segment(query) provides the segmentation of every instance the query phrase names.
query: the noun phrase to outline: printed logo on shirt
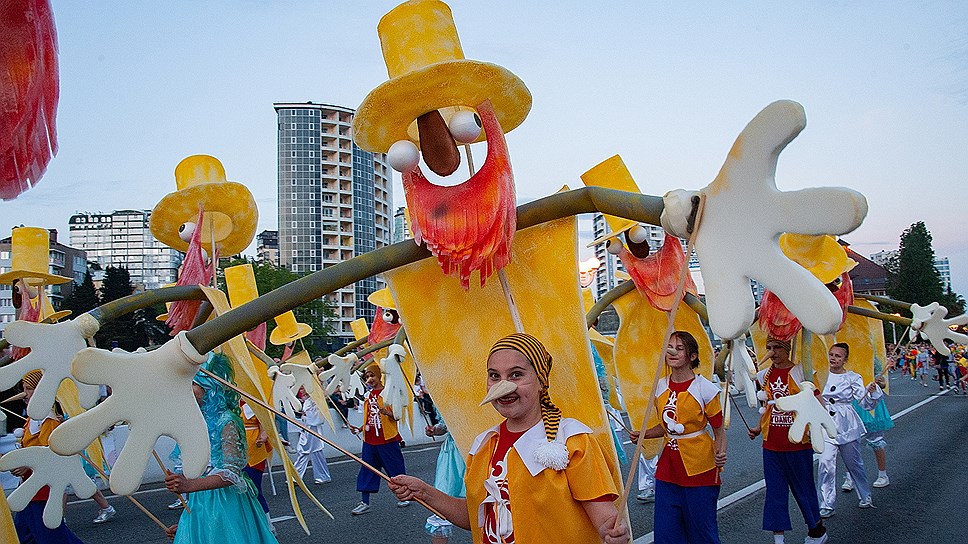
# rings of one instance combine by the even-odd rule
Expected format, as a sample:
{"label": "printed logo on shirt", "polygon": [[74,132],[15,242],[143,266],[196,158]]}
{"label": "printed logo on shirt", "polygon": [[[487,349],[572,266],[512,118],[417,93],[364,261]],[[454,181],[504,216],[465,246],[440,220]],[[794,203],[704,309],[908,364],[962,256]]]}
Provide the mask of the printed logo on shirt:
{"label": "printed logo on shirt", "polygon": [[[786,412],[779,409],[774,405],[772,410],[770,424],[774,426],[792,426],[794,418],[794,412]],[[780,377],[776,377],[778,378],[770,384],[770,389],[772,396],[772,401],[789,395],[789,388],[787,382]]]}

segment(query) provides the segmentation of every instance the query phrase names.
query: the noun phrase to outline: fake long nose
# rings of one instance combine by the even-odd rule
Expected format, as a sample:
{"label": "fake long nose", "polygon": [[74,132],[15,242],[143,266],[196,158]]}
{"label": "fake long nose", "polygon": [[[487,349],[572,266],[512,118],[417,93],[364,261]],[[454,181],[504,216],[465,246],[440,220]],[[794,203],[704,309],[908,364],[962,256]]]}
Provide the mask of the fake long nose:
{"label": "fake long nose", "polygon": [[460,164],[460,155],[455,141],[448,128],[447,124],[438,110],[434,110],[418,117],[417,122],[421,153],[427,166],[435,173],[440,176],[445,177],[453,173]]}
{"label": "fake long nose", "polygon": [[511,382],[504,380],[502,380],[490,387],[487,393],[479,405],[482,406],[488,404],[504,396],[516,391],[517,385]]}

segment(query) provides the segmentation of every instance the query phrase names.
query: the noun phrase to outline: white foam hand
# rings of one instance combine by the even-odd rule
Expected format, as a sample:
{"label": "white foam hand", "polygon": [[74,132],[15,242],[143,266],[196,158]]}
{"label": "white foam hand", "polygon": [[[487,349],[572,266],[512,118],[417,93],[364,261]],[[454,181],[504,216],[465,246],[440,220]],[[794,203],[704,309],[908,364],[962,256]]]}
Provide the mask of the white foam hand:
{"label": "white foam hand", "polygon": [[194,350],[183,332],[158,349],[148,352],[114,352],[92,348],[82,349],[74,358],[73,373],[82,382],[94,384],[106,384],[112,388],[112,394],[102,403],[60,425],[51,435],[50,448],[61,456],[80,453],[102,433],[118,422],[127,421],[129,434],[113,468],[110,478],[110,488],[117,494],[129,495],[138,489],[157,439],[163,435],[171,437],[181,447],[183,472],[187,478],[198,478],[209,464],[210,448],[206,424],[193,393],[192,380],[205,357]]}
{"label": "white foam hand", "polygon": [[745,342],[746,336],[742,335],[740,338],[731,341],[729,368],[732,370],[734,384],[738,392],[744,393],[747,403],[750,408],[757,408],[759,404],[756,394],[755,377],[756,379],[756,369],[755,364],[746,347]]}
{"label": "white foam hand", "polygon": [[329,355],[328,362],[333,366],[328,370],[324,371],[320,376],[320,380],[327,383],[325,390],[327,396],[333,394],[337,387],[341,387],[341,391],[344,399],[351,398],[363,394],[364,388],[358,373],[353,372],[352,370],[358,362],[357,356],[351,353],[344,358],[335,354]]}
{"label": "white foam hand", "polygon": [[409,382],[404,376],[401,364],[407,354],[405,348],[398,344],[393,344],[388,347],[388,356],[381,361],[381,365],[386,376],[386,382],[383,390],[380,395],[384,400],[384,404],[389,406],[396,417],[402,420],[405,413],[405,409],[409,401]]}
{"label": "white foam hand", "polygon": [[925,322],[929,320],[940,307],[940,303],[933,302],[925,306],[921,306],[915,303],[911,305],[910,310],[912,314],[909,336],[911,341],[915,341],[919,333],[923,328]]}
{"label": "white foam hand", "polygon": [[779,398],[772,402],[781,410],[788,412],[795,412],[794,420],[789,430],[788,437],[791,442],[801,442],[809,425],[811,444],[815,452],[822,453],[824,449],[824,431],[829,438],[835,438],[837,433],[836,425],[827,408],[820,403],[814,393],[816,387],[810,381],[804,381],[799,384],[801,391],[796,394]]}
{"label": "white foam hand", "polygon": [[[859,192],[843,187],[810,188],[796,191],[781,191],[776,188],[775,173],[779,154],[805,127],[805,115],[801,105],[791,101],[778,101],[769,105],[752,119],[735,141],[716,179],[701,191],[706,199],[695,243],[705,286],[710,326],[717,335],[725,339],[736,339],[748,329],[754,318],[754,303],[749,280],[754,279],[778,296],[807,329],[820,334],[833,333],[841,327],[842,311],[830,291],[804,268],[785,256],[778,246],[779,236],[785,232],[804,234],[845,234],[857,228],[867,214],[867,200]],[[681,230],[691,206],[689,199],[694,193],[674,190],[665,196],[662,226],[681,238],[689,235]]]}
{"label": "white foam hand", "polygon": [[31,474],[8,498],[10,509],[18,512],[24,509],[43,486],[49,486],[50,494],[43,511],[43,523],[49,530],[59,528],[63,518],[63,496],[68,485],[72,487],[76,496],[83,499],[89,498],[95,494],[97,487],[84,471],[78,455],[61,456],[51,451],[49,447],[33,446],[11,451],[0,458],[0,471],[6,471],[25,466],[31,470]]}
{"label": "white foam hand", "polygon": [[12,388],[25,374],[34,370],[43,370],[43,375],[28,404],[27,413],[30,418],[43,420],[50,411],[60,384],[64,379],[73,379],[77,383],[78,399],[83,408],[92,408],[100,397],[97,385],[88,385],[78,382],[71,373],[71,361],[76,353],[87,346],[86,339],[92,337],[99,328],[97,321],[88,314],[83,314],[75,319],[54,324],[43,324],[17,320],[8,324],[3,334],[10,344],[22,348],[30,348],[31,352],[19,360],[0,369],[0,390]]}
{"label": "white foam hand", "polygon": [[293,384],[290,388],[291,393],[295,396],[301,388],[308,394],[312,394],[316,387],[318,382],[316,375],[317,367],[312,363],[305,365],[297,363],[288,362],[281,364],[280,369],[284,372],[290,374],[293,378]]}
{"label": "white foam hand", "polygon": [[[949,319],[945,319],[948,309],[939,305],[927,318],[922,321],[918,331],[921,335],[928,339],[937,351],[946,357],[951,355],[949,347],[943,341],[947,339],[959,344],[968,343],[968,336],[952,331],[950,327],[960,325],[968,324],[968,314],[962,314]],[[912,304],[912,314],[918,305]],[[914,319],[912,319],[912,332],[914,329]],[[939,303],[934,302],[929,307]]]}
{"label": "white foam hand", "polygon": [[296,378],[291,374],[283,372],[277,368],[273,367],[268,370],[269,377],[273,380],[272,397],[274,406],[277,410],[281,410],[292,419],[296,419],[296,411],[302,411],[302,404],[294,393],[293,388],[296,382]]}

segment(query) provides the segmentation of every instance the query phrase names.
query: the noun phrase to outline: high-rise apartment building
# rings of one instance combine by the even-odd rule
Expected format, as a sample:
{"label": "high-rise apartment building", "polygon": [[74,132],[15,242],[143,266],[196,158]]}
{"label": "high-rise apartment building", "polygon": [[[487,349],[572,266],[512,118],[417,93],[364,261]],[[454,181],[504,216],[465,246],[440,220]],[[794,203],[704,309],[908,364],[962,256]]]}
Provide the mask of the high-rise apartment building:
{"label": "high-rise apartment building", "polygon": [[[592,289],[596,300],[610,290],[617,286],[621,281],[616,279],[615,275],[616,271],[624,271],[624,267],[621,261],[614,255],[607,252],[605,243],[597,245],[594,249],[595,255],[602,264],[596,276]],[[642,224],[648,230],[648,239],[653,251],[661,247],[665,238],[664,228],[654,225]],[[603,214],[596,212],[593,216],[593,239],[597,239],[611,232]]]}
{"label": "high-rise apartment building", "polygon": [[[304,103],[274,103],[278,121],[278,180],[279,264],[297,273],[311,273],[389,244],[391,240],[392,192],[391,171],[385,155],[363,151],[352,142],[351,126],[355,109],[308,102]],[[372,321],[376,309],[365,299],[384,284],[381,279],[372,276],[326,296],[339,318],[334,333],[346,342],[353,339],[350,323],[357,317]]]}
{"label": "high-rise apartment building", "polygon": [[279,234],[277,230],[265,230],[256,235],[257,245],[257,260],[262,261],[266,261],[277,266],[279,265]]}
{"label": "high-rise apartment building", "polygon": [[[47,292],[53,306],[58,309],[64,298],[70,295],[75,283],[82,284],[87,267],[87,256],[85,251],[59,243],[57,239],[57,230],[49,229],[50,236],[49,249],[49,273],[70,278],[73,282],[46,286]],[[0,285],[0,331],[8,323],[16,320],[17,311],[13,304],[13,291],[11,285]],[[11,236],[0,240],[0,273],[9,271],[12,265],[11,254]]]}
{"label": "high-rise apartment building", "polygon": [[135,290],[156,289],[176,281],[178,268],[185,257],[182,253],[159,242],[152,234],[149,228],[151,210],[118,210],[110,213],[94,212],[82,212],[72,215],[69,220],[70,242],[72,246],[86,251],[88,259],[98,263],[102,269],[112,266],[127,268]]}
{"label": "high-rise apartment building", "polygon": [[[950,262],[948,257],[936,257],[934,260],[934,266],[941,278],[942,284],[942,288],[945,292],[950,288],[951,284]],[[899,255],[899,250],[883,250],[870,255],[870,259],[875,263],[885,268],[892,259],[897,259]]]}
{"label": "high-rise apartment building", "polygon": [[406,207],[398,207],[393,216],[393,223],[392,242],[395,243],[414,237],[410,229],[408,212]]}

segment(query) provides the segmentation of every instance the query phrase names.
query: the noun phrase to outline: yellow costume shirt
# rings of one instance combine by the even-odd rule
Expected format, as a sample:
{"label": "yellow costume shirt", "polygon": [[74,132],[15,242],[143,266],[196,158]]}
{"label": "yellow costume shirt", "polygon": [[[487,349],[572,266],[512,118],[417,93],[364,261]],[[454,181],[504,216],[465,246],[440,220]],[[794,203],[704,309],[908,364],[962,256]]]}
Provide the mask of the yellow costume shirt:
{"label": "yellow costume shirt", "polygon": [[[543,422],[538,423],[519,438],[507,454],[507,491],[514,537],[514,542],[521,544],[587,544],[601,542],[598,532],[585,513],[580,501],[591,501],[605,497],[613,500],[618,496],[605,455],[589,428],[577,420],[565,418],[560,423],[558,439],[564,440],[569,453],[569,462],[567,468],[559,472],[539,464],[534,457],[534,449],[547,442]],[[485,483],[491,473],[492,457],[499,440],[498,427],[494,427],[478,436],[471,448],[465,475],[467,494],[467,505],[475,544],[484,544],[482,528],[483,504],[488,498]]]}
{"label": "yellow costume shirt", "polygon": [[[657,388],[658,393],[655,400],[656,412],[662,416],[662,425],[665,432],[664,443],[667,448],[674,439],[688,477],[693,476],[715,469],[715,449],[714,440],[705,430],[710,419],[723,412],[719,398],[720,388],[701,375],[697,375],[689,384],[685,391],[677,392],[670,388],[668,378],[661,378]],[[682,425],[680,432],[674,434],[670,427],[675,424]]]}

